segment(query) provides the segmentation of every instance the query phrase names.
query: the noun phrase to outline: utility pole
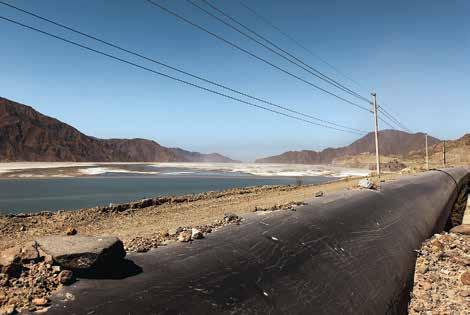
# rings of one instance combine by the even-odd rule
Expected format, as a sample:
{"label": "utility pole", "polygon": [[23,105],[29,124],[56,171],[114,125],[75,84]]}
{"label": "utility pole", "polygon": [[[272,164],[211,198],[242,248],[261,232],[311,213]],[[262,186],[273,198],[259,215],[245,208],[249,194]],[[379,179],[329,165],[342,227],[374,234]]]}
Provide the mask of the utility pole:
{"label": "utility pole", "polygon": [[372,102],[374,115],[375,125],[375,135],[376,155],[376,165],[377,175],[380,179],[381,172],[380,165],[379,143],[378,126],[378,114],[377,103],[376,94],[377,93],[373,92],[371,94],[373,98],[373,104]]}
{"label": "utility pole", "polygon": [[428,146],[428,135],[426,132],[425,137],[425,143],[426,159],[426,169],[429,170],[429,163]]}
{"label": "utility pole", "polygon": [[446,142],[444,139],[443,144],[443,159],[444,169],[446,166]]}

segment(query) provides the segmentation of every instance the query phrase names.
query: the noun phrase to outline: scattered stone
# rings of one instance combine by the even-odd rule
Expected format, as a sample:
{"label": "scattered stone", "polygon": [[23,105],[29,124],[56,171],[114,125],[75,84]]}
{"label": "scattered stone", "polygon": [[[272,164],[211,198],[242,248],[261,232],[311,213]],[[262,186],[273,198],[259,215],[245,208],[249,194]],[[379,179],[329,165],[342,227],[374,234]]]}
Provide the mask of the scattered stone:
{"label": "scattered stone", "polygon": [[432,284],[429,282],[426,281],[421,284],[421,285],[424,290],[430,290],[432,288]]}
{"label": "scattered stone", "polygon": [[425,264],[422,265],[418,267],[418,272],[422,274],[425,274],[429,269],[427,265]]}
{"label": "scattered stone", "polygon": [[200,239],[204,238],[203,234],[200,230],[196,228],[192,228],[192,232],[191,237],[194,241],[196,239]]}
{"label": "scattered stone", "polygon": [[358,186],[361,188],[367,189],[371,189],[373,190],[377,189],[377,187],[374,182],[366,178],[359,181]]}
{"label": "scattered stone", "polygon": [[178,233],[180,233],[184,230],[180,227],[179,227],[175,229],[171,229],[168,231],[168,235],[171,237],[178,235],[180,234]]}
{"label": "scattered stone", "polygon": [[467,235],[470,235],[470,224],[463,224],[452,228],[450,231],[452,233]]}
{"label": "scattered stone", "polygon": [[6,305],[0,308],[0,315],[12,315],[16,313],[16,309],[15,305]]}
{"label": "scattered stone", "polygon": [[319,191],[315,193],[315,197],[322,197],[324,195],[323,191]]}
{"label": "scattered stone", "polygon": [[88,269],[94,267],[99,264],[112,264],[123,259],[127,253],[124,250],[123,243],[116,237],[103,237],[81,236],[76,235],[72,236],[52,236],[40,238],[36,241],[40,249],[52,257],[53,261],[57,264],[66,269]]}
{"label": "scattered stone", "polygon": [[465,285],[470,285],[470,271],[467,271],[463,273],[460,278],[462,283]]}
{"label": "scattered stone", "polygon": [[187,242],[191,241],[191,239],[192,233],[189,231],[184,231],[180,232],[180,233],[178,237],[178,241],[181,242]]}
{"label": "scattered stone", "polygon": [[75,277],[72,271],[70,270],[63,270],[59,273],[58,278],[60,283],[64,285],[69,285],[75,282]]}
{"label": "scattered stone", "polygon": [[52,269],[53,273],[59,273],[61,271],[61,267],[59,266],[52,266]]}
{"label": "scattered stone", "polygon": [[75,235],[77,234],[77,230],[75,228],[69,227],[66,231],[66,235],[70,236]]}
{"label": "scattered stone", "polygon": [[23,225],[21,225],[20,230],[21,231],[26,231],[26,227]]}
{"label": "scattered stone", "polygon": [[32,303],[36,306],[47,306],[49,304],[49,300],[48,299],[43,297],[44,298],[34,298],[32,301]]}
{"label": "scattered stone", "polygon": [[22,246],[16,246],[8,249],[0,253],[0,272],[8,275],[12,277],[18,277],[21,272],[22,268],[22,264],[28,263],[32,261],[37,261],[41,258],[37,248],[37,244],[34,242],[30,242]]}
{"label": "scattered stone", "polygon": [[470,272],[465,262],[469,262],[470,258],[470,236],[466,235],[450,233],[445,233],[441,234],[436,234],[430,239],[423,243],[417,257],[414,278],[414,285],[409,306],[409,314],[428,314],[432,315],[436,314],[467,314],[469,307],[468,301],[470,292],[468,285],[466,283],[470,284]]}
{"label": "scattered stone", "polygon": [[228,223],[229,222],[235,222],[241,220],[241,218],[237,215],[233,213],[225,213],[224,216],[224,221]]}
{"label": "scattered stone", "polygon": [[470,290],[463,290],[459,292],[460,296],[465,297],[469,297],[470,295]]}
{"label": "scattered stone", "polygon": [[71,293],[67,292],[66,294],[65,292],[65,296],[66,300],[71,301],[75,300],[75,296]]}

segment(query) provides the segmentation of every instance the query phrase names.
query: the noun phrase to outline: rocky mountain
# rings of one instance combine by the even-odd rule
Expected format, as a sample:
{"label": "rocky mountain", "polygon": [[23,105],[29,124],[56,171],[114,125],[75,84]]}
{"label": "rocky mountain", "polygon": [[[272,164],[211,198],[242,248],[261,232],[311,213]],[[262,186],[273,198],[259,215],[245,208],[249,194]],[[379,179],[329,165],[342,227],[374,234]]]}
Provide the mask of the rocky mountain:
{"label": "rocky mountain", "polygon": [[86,135],[71,126],[53,118],[44,115],[38,112],[31,107],[0,97],[0,161],[36,161],[117,162],[237,162],[217,153],[207,154],[187,151],[179,148],[167,148],[154,141],[143,139],[100,139]]}
{"label": "rocky mountain", "polygon": [[[319,152],[310,150],[298,151],[289,151],[276,156],[269,157],[256,160],[257,163],[285,163],[308,164],[329,164],[334,163],[335,159],[341,159],[350,156],[355,156],[367,153],[375,153],[375,140],[374,133],[372,132],[345,147],[337,148],[328,148]],[[424,145],[425,134],[419,133],[412,134],[405,132],[394,130],[384,130],[379,132],[381,155],[393,155],[404,156],[413,151],[421,150]],[[428,144],[431,146],[440,142],[440,140],[436,138],[428,136]]]}

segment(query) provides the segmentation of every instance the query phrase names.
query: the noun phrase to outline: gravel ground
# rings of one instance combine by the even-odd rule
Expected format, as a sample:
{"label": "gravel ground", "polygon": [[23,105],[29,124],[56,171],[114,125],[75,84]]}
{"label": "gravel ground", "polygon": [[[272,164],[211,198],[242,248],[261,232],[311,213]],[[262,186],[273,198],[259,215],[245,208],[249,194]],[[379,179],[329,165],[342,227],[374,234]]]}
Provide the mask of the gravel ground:
{"label": "gravel ground", "polygon": [[414,278],[414,286],[409,307],[409,314],[425,314],[434,315],[447,314],[451,315],[464,314],[470,314],[470,235],[463,235],[451,233],[435,234],[432,238],[423,243],[421,248],[418,253]]}

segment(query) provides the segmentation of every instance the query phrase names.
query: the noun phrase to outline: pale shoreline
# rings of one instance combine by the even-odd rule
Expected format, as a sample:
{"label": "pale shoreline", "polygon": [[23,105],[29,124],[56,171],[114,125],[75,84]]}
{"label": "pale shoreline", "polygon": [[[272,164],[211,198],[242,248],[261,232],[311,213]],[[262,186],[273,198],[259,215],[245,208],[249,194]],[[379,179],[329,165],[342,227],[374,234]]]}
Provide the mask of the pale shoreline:
{"label": "pale shoreline", "polygon": [[[216,172],[237,173],[263,177],[288,177],[321,176],[343,177],[354,176],[366,176],[370,174],[369,170],[363,169],[339,167],[330,165],[284,164],[228,163],[183,163],[139,162],[6,162],[0,164],[0,178],[45,178],[95,176],[110,173],[135,174],[148,175],[174,175],[191,174],[186,170],[191,170],[195,172],[213,171]],[[159,171],[163,168],[171,168],[180,169],[183,171],[169,172],[165,173]],[[138,166],[154,168],[153,170],[136,170],[131,168]]]}

